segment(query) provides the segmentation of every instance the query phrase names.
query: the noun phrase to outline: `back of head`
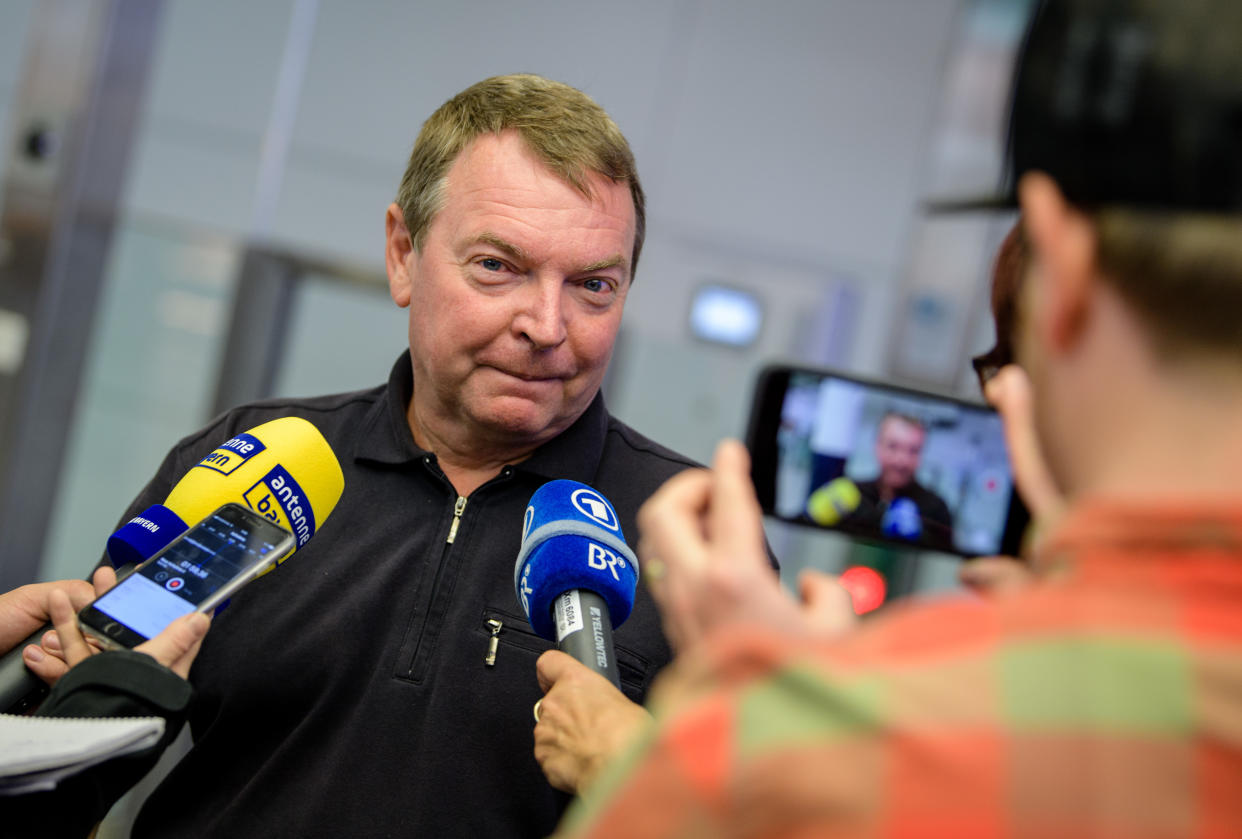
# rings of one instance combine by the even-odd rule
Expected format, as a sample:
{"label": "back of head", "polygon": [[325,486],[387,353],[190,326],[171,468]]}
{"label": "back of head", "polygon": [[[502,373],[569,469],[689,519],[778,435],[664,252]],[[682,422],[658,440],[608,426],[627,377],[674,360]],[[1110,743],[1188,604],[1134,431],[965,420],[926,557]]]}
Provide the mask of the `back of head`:
{"label": "back of head", "polygon": [[478,136],[516,130],[530,150],[564,181],[589,196],[588,173],[595,172],[617,182],[628,182],[635,209],[635,240],[631,263],[631,276],[637,265],[645,233],[645,202],[631,149],[616,124],[598,104],[576,88],[535,75],[517,74],[490,78],[471,86],[446,102],[425,121],[413,149],[396,198],[416,249],[422,247],[430,223],[443,204],[446,177],[456,158]]}
{"label": "back of head", "polygon": [[1097,256],[1102,275],[1111,282],[1144,323],[1158,353],[1166,357],[1231,354],[1242,359],[1242,327],[1236,313],[1242,310],[1242,48],[1242,4],[1234,0],[1044,0],[1037,11],[1019,62],[1012,99],[1010,162],[1014,181],[1028,171],[1043,171],[1054,179],[1068,200],[1093,217],[1098,235]]}

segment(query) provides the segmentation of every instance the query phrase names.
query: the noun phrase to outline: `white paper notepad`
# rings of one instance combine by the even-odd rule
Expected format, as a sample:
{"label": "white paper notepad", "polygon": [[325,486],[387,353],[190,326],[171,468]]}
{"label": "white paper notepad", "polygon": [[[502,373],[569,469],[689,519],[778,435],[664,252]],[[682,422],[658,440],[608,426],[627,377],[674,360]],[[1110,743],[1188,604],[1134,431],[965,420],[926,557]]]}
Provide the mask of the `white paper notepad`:
{"label": "white paper notepad", "polygon": [[113,718],[75,718],[31,717],[0,714],[0,796],[53,788],[59,780],[103,761],[148,748],[158,742],[164,731],[166,721],[157,717]]}

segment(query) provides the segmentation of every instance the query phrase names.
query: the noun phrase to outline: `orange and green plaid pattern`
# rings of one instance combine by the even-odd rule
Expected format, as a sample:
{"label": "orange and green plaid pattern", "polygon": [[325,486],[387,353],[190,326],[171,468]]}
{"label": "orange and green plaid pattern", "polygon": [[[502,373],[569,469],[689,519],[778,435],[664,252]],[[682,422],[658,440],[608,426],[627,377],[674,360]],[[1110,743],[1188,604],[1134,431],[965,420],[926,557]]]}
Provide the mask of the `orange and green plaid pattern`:
{"label": "orange and green plaid pattern", "polygon": [[1056,573],[1028,593],[993,602],[959,599],[905,607],[836,643],[808,643],[744,628],[718,636],[673,666],[659,693],[673,697],[651,736],[572,809],[562,829],[569,837],[1095,837],[1242,837],[1242,507],[1241,503],[1176,510],[1096,504],[1076,512],[1045,544],[1038,561]]}

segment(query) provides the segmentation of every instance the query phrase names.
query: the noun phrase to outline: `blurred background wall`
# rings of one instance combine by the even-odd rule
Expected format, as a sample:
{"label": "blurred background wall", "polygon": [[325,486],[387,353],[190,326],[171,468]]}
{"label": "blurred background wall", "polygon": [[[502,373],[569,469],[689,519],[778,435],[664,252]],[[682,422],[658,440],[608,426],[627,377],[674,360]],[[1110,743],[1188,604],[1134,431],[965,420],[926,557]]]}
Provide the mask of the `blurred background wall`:
{"label": "blurred background wall", "polygon": [[[485,76],[520,71],[540,73],[584,89],[612,114],[634,147],[648,197],[648,239],[605,390],[610,409],[639,431],[704,461],[720,437],[743,433],[754,374],[768,360],[800,361],[970,395],[968,356],[991,342],[985,302],[988,261],[1004,225],[966,220],[938,229],[921,214],[919,197],[968,135],[990,133],[999,104],[980,116],[955,114],[944,106],[946,84],[1001,89],[1008,78],[990,69],[987,27],[965,28],[957,0],[636,0],[623,4],[581,0],[419,2],[400,0],[5,0],[0,9],[0,325],[0,587],[88,573],[122,512],[173,443],[231,404],[263,396],[312,394],[378,385],[405,344],[405,314],[388,299],[383,268],[383,217],[420,124],[444,99]],[[697,339],[687,329],[693,294],[709,282],[747,291],[760,302],[764,320],[756,341],[740,348]],[[808,562],[831,569],[856,547],[826,535],[772,525],[769,536],[790,575]],[[953,562],[920,564],[918,588],[949,585]]]}

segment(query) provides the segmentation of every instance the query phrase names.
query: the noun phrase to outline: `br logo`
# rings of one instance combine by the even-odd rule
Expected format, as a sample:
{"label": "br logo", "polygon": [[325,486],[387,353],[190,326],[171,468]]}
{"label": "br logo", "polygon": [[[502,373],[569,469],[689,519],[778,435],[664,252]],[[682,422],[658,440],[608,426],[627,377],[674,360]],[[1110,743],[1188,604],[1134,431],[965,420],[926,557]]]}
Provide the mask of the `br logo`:
{"label": "br logo", "polygon": [[613,531],[620,531],[619,523],[613,510],[603,497],[591,489],[581,488],[573,492],[571,496],[571,502],[578,511],[593,521]]}
{"label": "br logo", "polygon": [[616,568],[620,567],[624,569],[626,565],[626,560],[594,542],[589,542],[587,560],[589,567],[598,570],[608,570],[616,581],[620,581]]}
{"label": "br logo", "polygon": [[520,596],[521,604],[525,613],[529,616],[530,612],[529,595],[534,593],[534,589],[529,586],[530,563],[528,562],[524,567],[521,581]]}

